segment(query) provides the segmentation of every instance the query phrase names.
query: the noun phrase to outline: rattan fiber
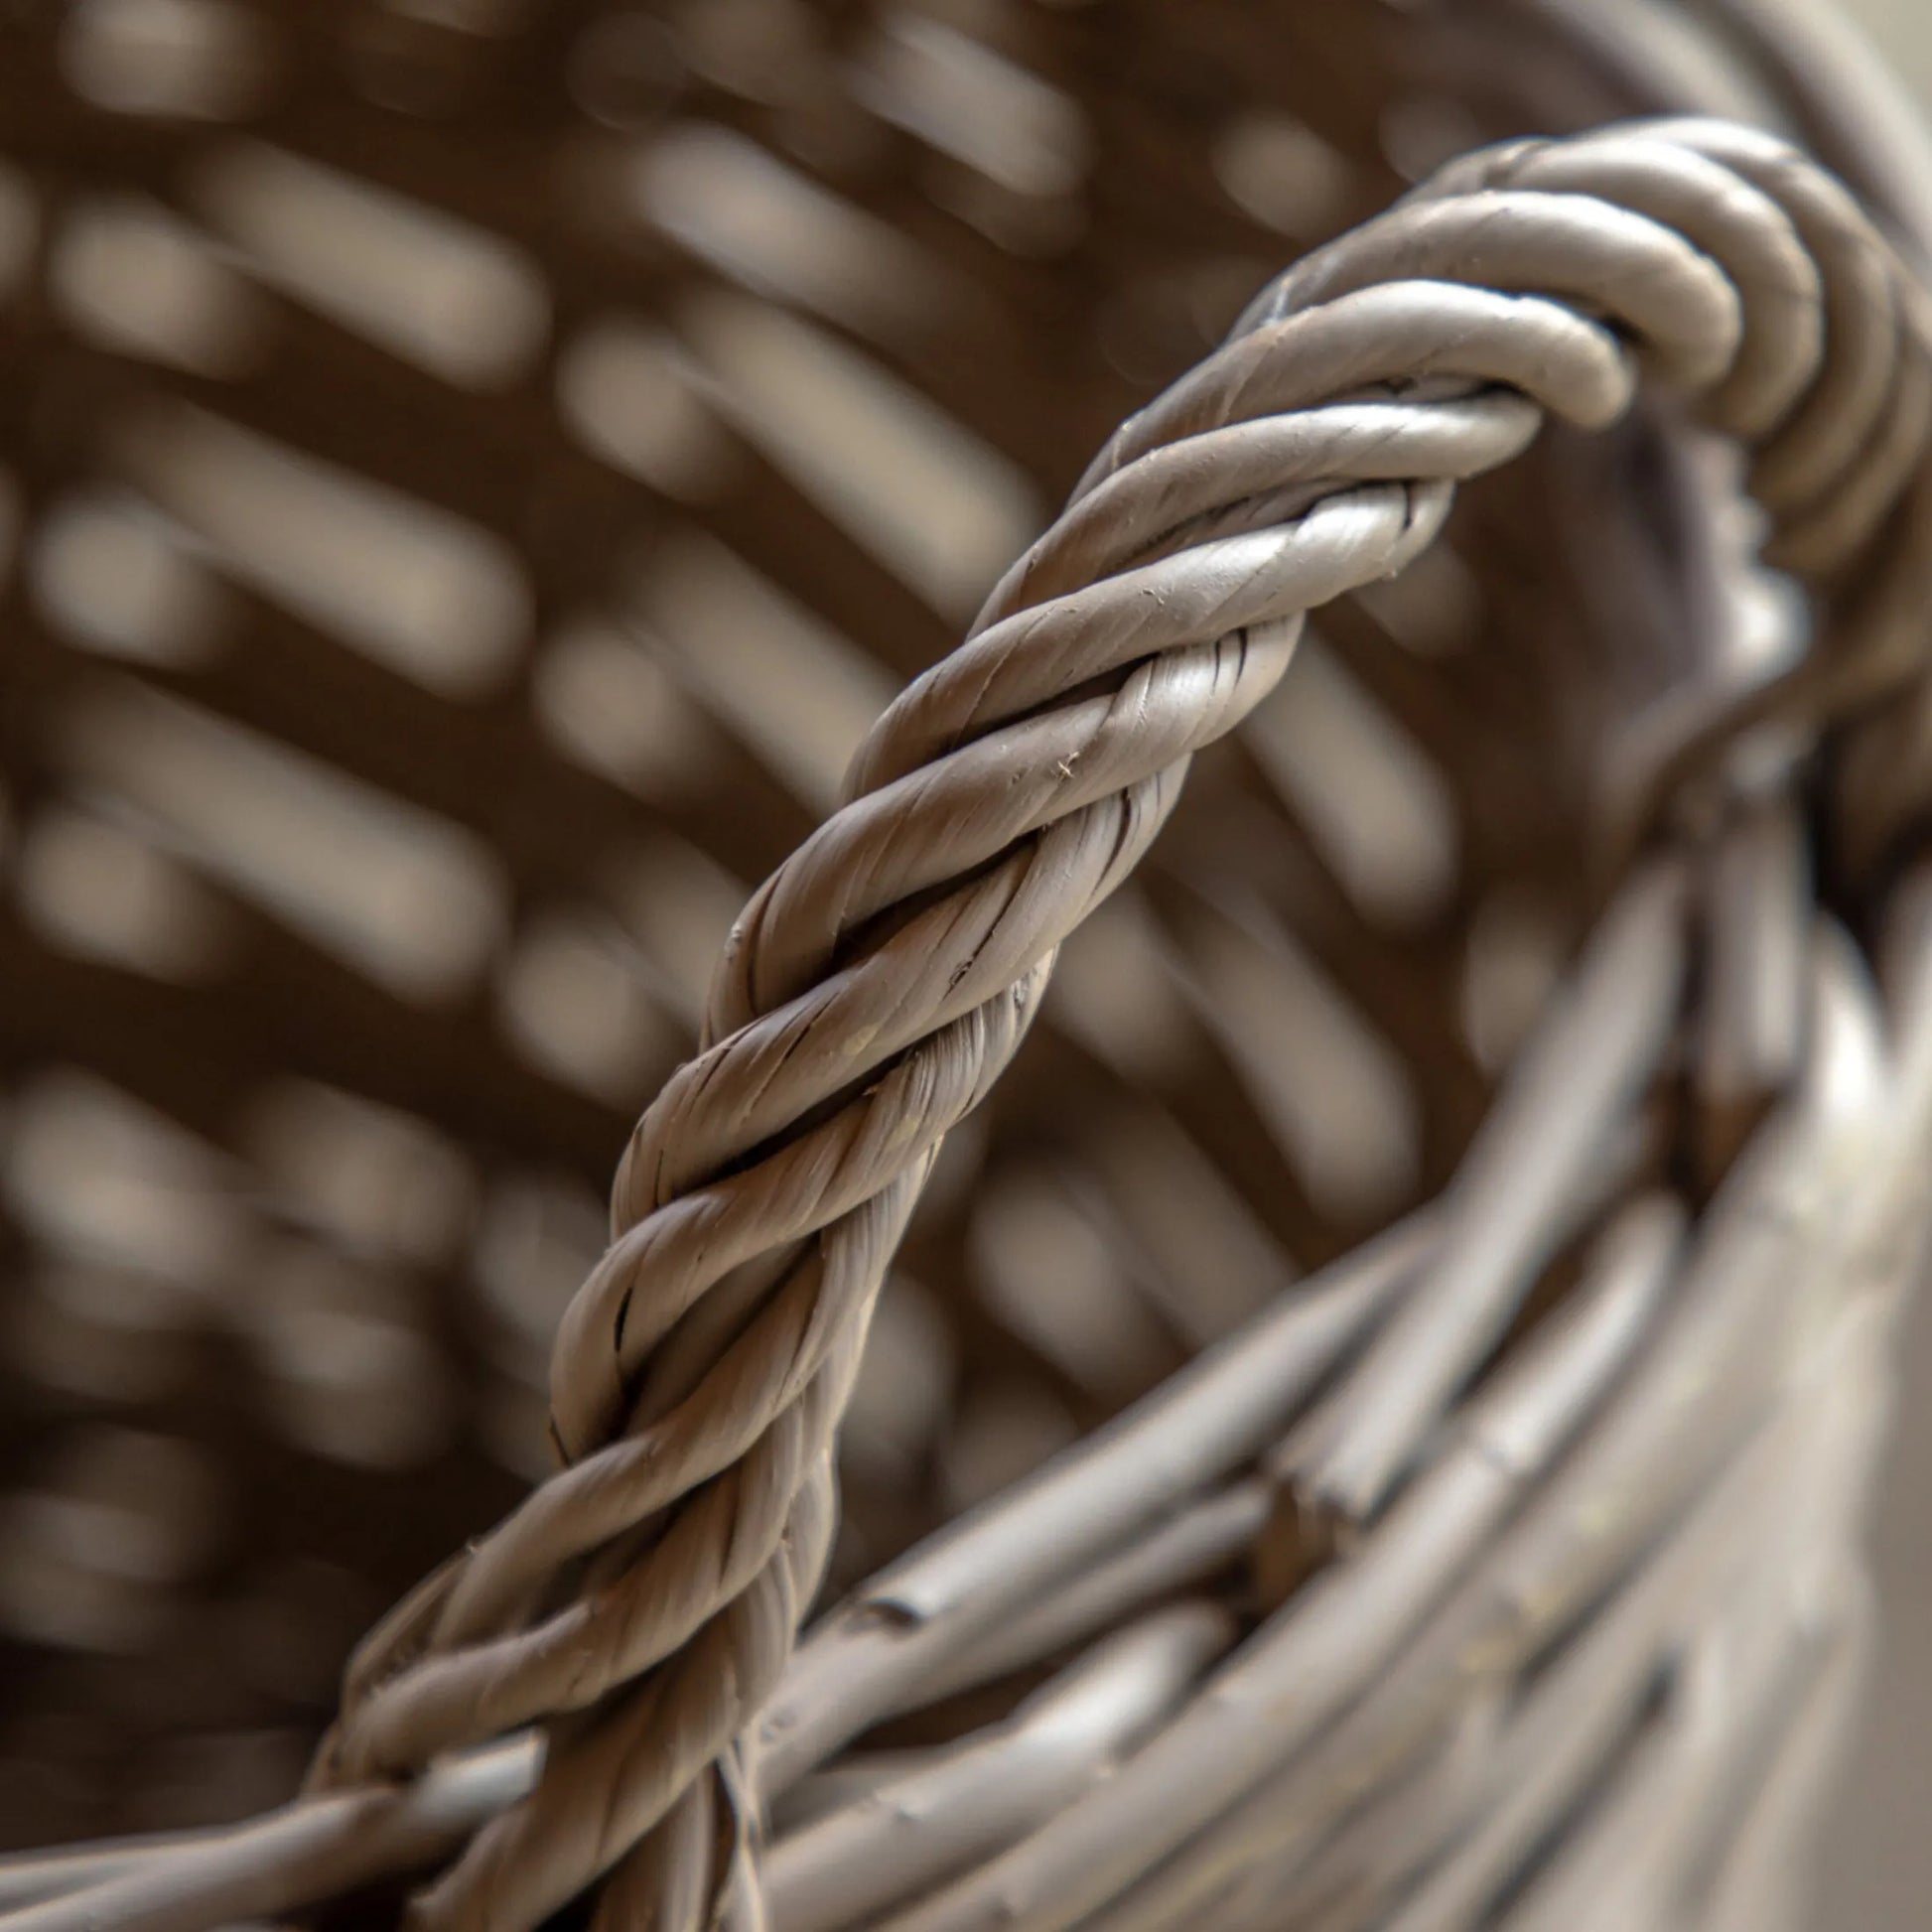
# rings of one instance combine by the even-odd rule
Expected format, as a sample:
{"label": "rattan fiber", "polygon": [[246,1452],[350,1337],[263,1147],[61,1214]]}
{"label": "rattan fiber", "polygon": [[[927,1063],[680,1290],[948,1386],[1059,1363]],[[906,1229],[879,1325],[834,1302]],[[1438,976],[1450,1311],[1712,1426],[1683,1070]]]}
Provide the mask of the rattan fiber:
{"label": "rattan fiber", "polygon": [[[178,1697],[216,1733],[305,1724],[360,1596],[459,1547],[357,1649],[301,1798],[251,1826],[0,1863],[0,1927],[198,1927],[320,1908],[519,1932],[578,1900],[597,1925],[944,1928],[1774,1926],[1802,1905],[1802,1836],[1859,1677],[1859,1514],[1888,1398],[1885,1338],[1919,1252],[1932,1104],[1932,910],[1918,867],[1932,577],[1932,366],[1900,128],[1850,107],[1791,24],[1589,7],[1076,10],[119,7],[23,16],[5,82],[19,160],[8,427],[17,543],[5,743],[19,846],[9,918],[10,1218],[24,1441],[5,1610],[28,1700],[4,1746],[24,1763],[88,1708],[129,1776],[56,1779],[33,1837],[134,1825]],[[1805,134],[1875,208],[1762,125],[1659,118],[1431,162],[1457,138],[1716,104]],[[560,1310],[582,1188],[653,1086],[618,1169],[610,1243]],[[533,1356],[555,1310],[550,1473],[520,1504],[484,1461],[532,1458]],[[1209,351],[1270,222],[1305,242],[1370,215],[1266,285]],[[947,656],[944,635],[1047,491],[1068,499]],[[843,1449],[845,1601],[792,1644],[833,1558]],[[1110,419],[1197,355],[1071,480]],[[848,723],[918,671],[858,745]]]}

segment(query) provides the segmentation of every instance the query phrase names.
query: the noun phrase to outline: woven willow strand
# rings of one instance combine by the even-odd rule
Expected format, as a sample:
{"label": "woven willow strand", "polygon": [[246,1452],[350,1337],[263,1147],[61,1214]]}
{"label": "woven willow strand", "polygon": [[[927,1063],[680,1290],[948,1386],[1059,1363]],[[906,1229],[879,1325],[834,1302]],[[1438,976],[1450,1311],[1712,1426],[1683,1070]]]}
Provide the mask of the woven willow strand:
{"label": "woven willow strand", "polygon": [[[1775,520],[1771,554],[1823,576],[1860,560],[1923,465],[1931,388],[1916,294],[1848,196],[1771,138],[1690,122],[1499,150],[1464,163],[1273,284],[1226,345],[1116,435],[1058,521],[995,591],[966,644],[888,711],[856,759],[848,803],[752,899],[716,976],[705,1051],[675,1074],[637,1128],[614,1189],[615,1242],[564,1317],[553,1364],[553,1429],[569,1466],[405,1604],[359,1654],[318,1779],[331,1787],[399,1776],[530,1722],[550,1722],[548,1756],[534,1794],[490,1824],[417,1908],[424,1925],[519,1932],[605,1874],[661,1925],[691,1925],[719,1885],[715,1808],[734,1809],[733,1743],[777,1682],[829,1537],[829,1453],[875,1295],[941,1140],[997,1080],[1028,1031],[1061,941],[1126,878],[1174,805],[1192,754],[1233,728],[1281,678],[1307,611],[1402,569],[1441,529],[1457,483],[1509,461],[1552,414],[1588,429],[1618,418],[1644,369],[1750,450],[1749,487]],[[1492,1339],[1490,1324],[1413,1307],[1374,1356],[1384,1419],[1451,1388]],[[1407,1460],[1404,1430],[1386,1425],[1330,1447],[1304,1475],[1332,1508],[1374,1512]]]}

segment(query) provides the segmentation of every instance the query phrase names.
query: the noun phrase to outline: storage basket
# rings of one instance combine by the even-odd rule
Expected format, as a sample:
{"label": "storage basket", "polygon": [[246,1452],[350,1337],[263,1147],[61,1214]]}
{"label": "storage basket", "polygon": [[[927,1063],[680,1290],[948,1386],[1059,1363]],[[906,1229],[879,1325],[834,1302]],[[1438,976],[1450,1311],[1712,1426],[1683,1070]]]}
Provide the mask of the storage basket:
{"label": "storage basket", "polygon": [[1932,460],[1925,170],[1914,123],[1857,50],[1783,1],[977,0],[90,0],[10,7],[0,31],[0,761],[6,784],[0,1383],[0,1930],[212,1928],[244,1921],[856,1932],[1775,1928],[1800,1922],[1805,1840],[1858,1685],[1867,1623],[1859,1540],[1932,1151]]}

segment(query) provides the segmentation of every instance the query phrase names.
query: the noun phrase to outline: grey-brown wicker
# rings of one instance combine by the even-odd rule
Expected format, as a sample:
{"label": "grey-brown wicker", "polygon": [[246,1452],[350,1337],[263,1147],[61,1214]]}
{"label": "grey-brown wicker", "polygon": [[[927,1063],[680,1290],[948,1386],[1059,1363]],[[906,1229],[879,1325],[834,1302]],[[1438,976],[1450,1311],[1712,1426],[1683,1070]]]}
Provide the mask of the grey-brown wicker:
{"label": "grey-brown wicker", "polygon": [[[1826,33],[1770,5],[809,6],[104,1],[17,12],[0,69],[8,652],[0,730],[15,837],[4,910],[8,1331],[0,1775],[16,1844],[176,1824],[176,1833],[0,1861],[0,1928],[201,1928],[322,1910],[518,1932],[570,1907],[600,1926],[838,1928],[1775,1928],[1801,1907],[1803,1837],[1857,1682],[1865,1625],[1857,1541],[1932,1143],[1932,902],[1920,854],[1932,771],[1932,346],[1912,126]],[[278,1788],[277,1737],[307,1754],[353,1622],[457,1546],[357,1650],[301,1796]],[[653,1088],[620,1165],[608,1249],[582,1200]],[[542,1348],[560,1315],[547,1395],[557,1469],[533,1489]],[[947,631],[1071,485],[949,657]],[[829,1565],[849,1594],[792,1647]]]}

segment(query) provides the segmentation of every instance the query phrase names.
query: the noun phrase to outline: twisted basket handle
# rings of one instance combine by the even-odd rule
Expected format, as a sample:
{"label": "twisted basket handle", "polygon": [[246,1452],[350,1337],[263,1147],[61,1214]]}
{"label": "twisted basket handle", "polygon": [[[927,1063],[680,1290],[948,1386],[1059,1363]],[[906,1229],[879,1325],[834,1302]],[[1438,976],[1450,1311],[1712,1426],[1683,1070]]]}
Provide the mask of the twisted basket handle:
{"label": "twisted basket handle", "polygon": [[[833,1514],[832,1450],[877,1291],[946,1131],[976,1105],[1021,1045],[1063,940],[1130,873],[1175,804],[1192,754],[1233,728],[1282,677],[1309,610],[1404,568],[1441,530],[1457,484],[1521,453],[1548,415],[1599,429],[1628,410],[1641,369],[1749,451],[1748,486],[1772,523],[1766,553],[1827,593],[1834,632],[1782,695],[1810,706],[1854,703],[1920,668],[1922,642],[1903,613],[1925,605],[1932,391],[1924,298],[1841,187],[1771,137],[1717,123],[1677,121],[1477,154],[1273,283],[1222,348],[1118,431],[1051,527],[995,590],[965,644],[891,707],[858,754],[846,803],[751,899],[715,977],[704,1050],[674,1074],[636,1128],[614,1188],[615,1241],[564,1316],[552,1366],[553,1431],[566,1466],[395,1611],[357,1654],[316,1780],[326,1786],[410,1775],[441,1754],[540,1721],[548,1756],[535,1793],[492,1823],[414,1908],[422,1926],[520,1932],[602,1877],[601,1923],[697,1927],[725,1896],[752,1897],[750,1777],[737,1741],[775,1685],[824,1565]],[[1371,1506],[1395,1472],[1372,1470],[1360,1498]]]}

